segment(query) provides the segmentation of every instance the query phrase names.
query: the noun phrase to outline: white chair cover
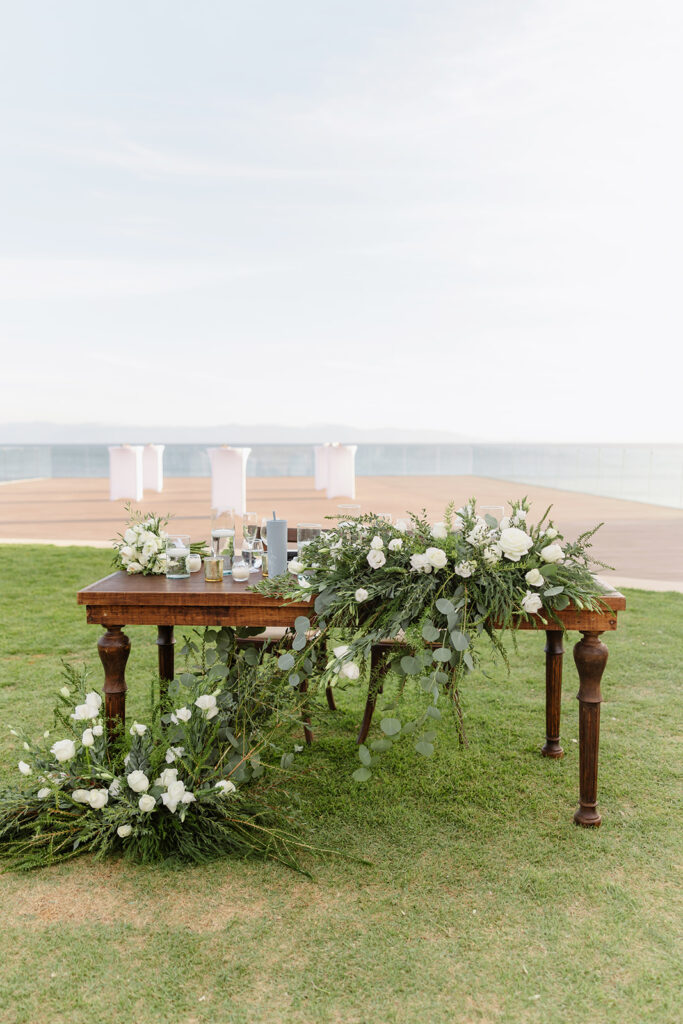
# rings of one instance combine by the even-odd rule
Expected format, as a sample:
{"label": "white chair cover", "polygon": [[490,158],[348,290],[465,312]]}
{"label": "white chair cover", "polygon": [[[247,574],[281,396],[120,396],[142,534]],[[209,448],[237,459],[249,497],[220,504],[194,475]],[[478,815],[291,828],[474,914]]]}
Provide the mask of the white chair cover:
{"label": "white chair cover", "polygon": [[138,502],[142,500],[143,494],[143,449],[141,445],[109,446],[110,484],[110,500],[126,499]]}
{"label": "white chair cover", "polygon": [[323,445],[314,447],[314,486],[316,490],[321,490],[327,487],[328,477],[328,453],[330,449],[330,444]]}
{"label": "white chair cover", "polygon": [[354,499],[356,495],[355,486],[355,457],[357,450],[357,445],[331,445],[327,450],[327,499],[342,496]]}
{"label": "white chair cover", "polygon": [[157,444],[148,444],[144,447],[143,454],[143,490],[153,490],[157,492],[163,492],[163,455],[165,446]]}
{"label": "white chair cover", "polygon": [[211,465],[212,483],[212,493],[211,504],[213,508],[221,510],[234,509],[237,514],[242,515],[246,510],[246,465],[251,449],[224,446],[207,449]]}

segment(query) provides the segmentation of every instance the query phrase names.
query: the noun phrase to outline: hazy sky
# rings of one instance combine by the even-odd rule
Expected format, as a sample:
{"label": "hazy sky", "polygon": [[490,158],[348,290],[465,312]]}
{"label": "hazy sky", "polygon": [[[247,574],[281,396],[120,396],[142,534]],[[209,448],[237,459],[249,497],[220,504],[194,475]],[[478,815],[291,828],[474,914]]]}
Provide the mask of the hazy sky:
{"label": "hazy sky", "polygon": [[335,421],[357,425],[446,429],[497,440],[683,440],[681,332],[683,5],[677,0],[338,0],[220,2],[157,0],[0,0],[0,338],[2,346],[0,419],[188,424]]}

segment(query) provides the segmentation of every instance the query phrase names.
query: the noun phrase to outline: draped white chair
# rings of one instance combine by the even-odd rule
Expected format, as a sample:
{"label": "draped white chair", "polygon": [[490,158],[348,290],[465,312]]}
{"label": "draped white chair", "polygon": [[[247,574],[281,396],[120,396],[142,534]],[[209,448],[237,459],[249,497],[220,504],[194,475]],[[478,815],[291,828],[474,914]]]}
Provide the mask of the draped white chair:
{"label": "draped white chair", "polygon": [[329,445],[327,457],[327,499],[342,496],[354,499],[356,495],[355,480],[355,458],[357,450],[357,445]]}
{"label": "draped white chair", "polygon": [[237,514],[243,515],[246,510],[246,463],[252,448],[236,448],[225,446],[207,449],[211,465],[212,487],[211,506],[217,509],[234,509]]}
{"label": "draped white chair", "polygon": [[153,490],[159,493],[163,491],[163,455],[165,446],[157,444],[148,444],[144,447],[143,454],[143,490]]}
{"label": "draped white chair", "polygon": [[327,487],[328,475],[328,454],[331,446],[328,444],[317,446],[314,447],[314,486],[316,490],[322,490]]}
{"label": "draped white chair", "polygon": [[109,446],[109,456],[110,500],[127,499],[138,502],[142,500],[143,494],[143,447],[139,445],[124,445],[120,446]]}

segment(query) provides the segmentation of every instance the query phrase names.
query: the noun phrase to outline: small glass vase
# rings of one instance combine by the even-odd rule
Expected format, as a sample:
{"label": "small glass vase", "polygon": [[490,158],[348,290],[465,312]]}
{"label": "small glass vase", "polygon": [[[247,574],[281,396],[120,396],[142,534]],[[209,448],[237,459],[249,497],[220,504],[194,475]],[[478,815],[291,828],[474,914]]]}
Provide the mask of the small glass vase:
{"label": "small glass vase", "polygon": [[190,536],[174,534],[167,537],[165,551],[166,555],[165,576],[170,579],[184,579],[190,577]]}

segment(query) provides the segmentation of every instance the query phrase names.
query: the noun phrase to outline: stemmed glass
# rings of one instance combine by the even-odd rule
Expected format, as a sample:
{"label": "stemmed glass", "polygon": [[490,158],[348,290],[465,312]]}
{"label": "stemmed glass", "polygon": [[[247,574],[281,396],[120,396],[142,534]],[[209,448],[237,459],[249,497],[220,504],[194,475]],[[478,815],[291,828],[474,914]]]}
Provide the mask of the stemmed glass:
{"label": "stemmed glass", "polygon": [[235,523],[235,516],[234,509],[223,509],[211,508],[211,547],[214,557],[223,557],[224,575],[229,574],[231,562],[234,551]]}
{"label": "stemmed glass", "polygon": [[255,573],[256,569],[253,564],[252,554],[258,527],[258,522],[256,514],[251,512],[244,512],[242,519],[242,532],[243,536],[242,549],[244,559],[250,566],[251,571]]}

